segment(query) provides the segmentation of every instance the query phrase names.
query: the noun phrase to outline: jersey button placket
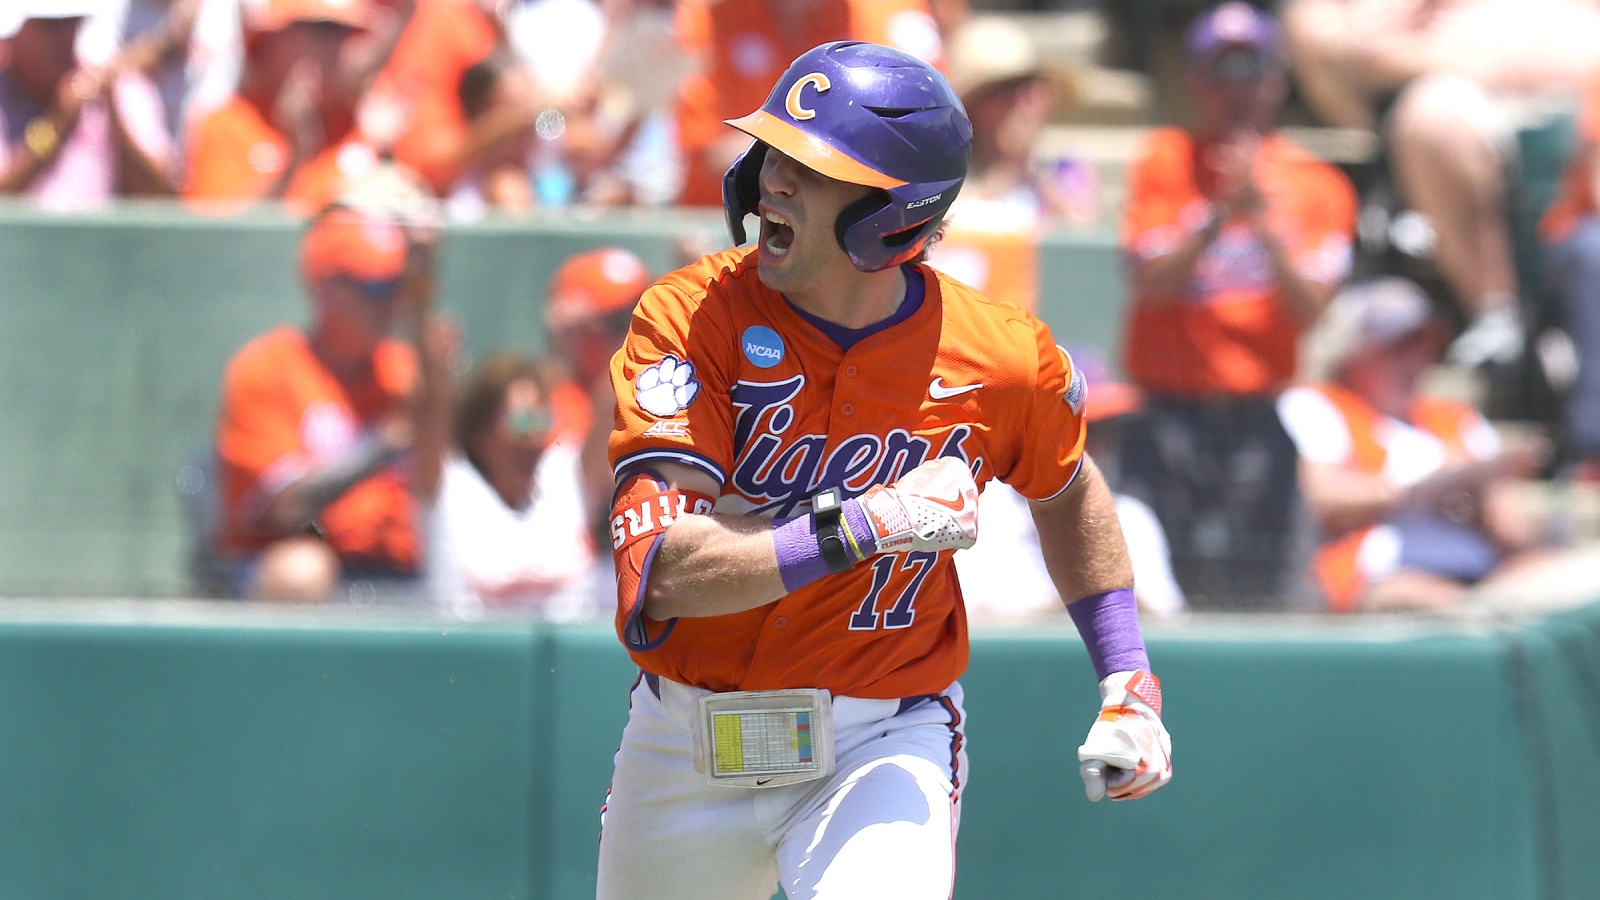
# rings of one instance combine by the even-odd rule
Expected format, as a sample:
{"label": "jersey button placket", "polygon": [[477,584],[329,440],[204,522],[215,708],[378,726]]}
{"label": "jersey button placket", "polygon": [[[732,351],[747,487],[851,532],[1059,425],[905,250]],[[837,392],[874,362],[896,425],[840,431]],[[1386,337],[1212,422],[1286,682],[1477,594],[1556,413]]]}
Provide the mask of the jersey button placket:
{"label": "jersey button placket", "polygon": [[855,408],[852,403],[846,402],[840,406],[840,411],[843,416],[848,417],[853,416]]}

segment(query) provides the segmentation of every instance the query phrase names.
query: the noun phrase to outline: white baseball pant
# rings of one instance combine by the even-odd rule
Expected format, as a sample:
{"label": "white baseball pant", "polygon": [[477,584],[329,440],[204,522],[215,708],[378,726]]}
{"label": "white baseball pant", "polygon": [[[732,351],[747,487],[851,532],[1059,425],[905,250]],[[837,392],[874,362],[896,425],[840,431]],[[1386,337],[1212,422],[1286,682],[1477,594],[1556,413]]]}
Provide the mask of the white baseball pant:
{"label": "white baseball pant", "polygon": [[702,690],[659,680],[659,696],[643,678],[632,693],[630,715],[619,750],[607,806],[603,809],[597,900],[768,900],[780,883],[789,900],[946,900],[952,893],[960,800],[967,778],[962,688],[957,682],[938,695],[904,701],[833,698],[836,768],[830,778],[765,790],[711,784],[693,768],[691,722]]}

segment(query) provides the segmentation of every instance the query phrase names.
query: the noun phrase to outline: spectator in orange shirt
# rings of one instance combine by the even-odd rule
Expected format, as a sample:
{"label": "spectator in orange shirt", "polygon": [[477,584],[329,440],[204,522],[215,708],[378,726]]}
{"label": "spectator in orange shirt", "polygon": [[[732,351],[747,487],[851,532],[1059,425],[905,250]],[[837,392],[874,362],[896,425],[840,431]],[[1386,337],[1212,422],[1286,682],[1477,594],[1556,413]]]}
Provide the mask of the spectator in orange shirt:
{"label": "spectator in orange shirt", "polygon": [[1122,232],[1133,296],[1123,349],[1128,376],[1149,396],[1146,412],[1123,442],[1123,488],[1154,508],[1171,541],[1175,574],[1196,608],[1264,605],[1282,593],[1295,493],[1295,450],[1274,413],[1273,399],[1296,374],[1296,340],[1317,317],[1348,269],[1355,214],[1355,194],[1344,176],[1275,133],[1272,122],[1286,90],[1278,26],[1270,17],[1241,2],[1229,2],[1199,19],[1188,34],[1188,71],[1201,118],[1195,130],[1156,129],[1129,170],[1129,199]]}
{"label": "spectator in orange shirt", "polygon": [[609,247],[587,251],[567,259],[551,280],[545,310],[546,331],[551,345],[576,383],[555,391],[557,405],[566,407],[562,417],[584,433],[582,452],[582,473],[588,508],[599,526],[608,515],[615,478],[608,459],[607,446],[611,428],[610,412],[617,404],[609,375],[610,358],[622,347],[639,296],[655,281],[646,266],[635,254],[623,248]]}
{"label": "spectator in orange shirt", "polygon": [[[453,344],[429,316],[433,284],[432,235],[419,229],[406,229],[386,214],[336,207],[311,224],[301,244],[301,271],[313,308],[309,330],[283,326],[253,340],[236,354],[225,374],[218,424],[218,456],[225,503],[219,550],[239,563],[240,592],[256,598],[307,602],[329,598],[340,579],[413,579],[418,567],[418,536],[413,493],[429,496],[437,489],[442,448],[449,440],[448,372]],[[414,341],[430,348],[419,360],[414,348],[387,336],[397,316],[405,316]],[[412,449],[423,463],[408,469],[400,464]]]}
{"label": "spectator in orange shirt", "polygon": [[224,105],[203,115],[190,125],[185,197],[204,206],[230,211],[257,200],[283,198],[309,213],[336,199],[343,184],[368,174],[377,164],[377,155],[363,144],[342,142],[324,130],[331,106],[339,106],[342,92],[336,85],[343,55],[355,35],[370,24],[372,14],[366,0],[269,0],[248,15],[246,57],[238,92]]}
{"label": "spectator in orange shirt", "polygon": [[1349,286],[1334,302],[1322,331],[1330,376],[1327,382],[1291,388],[1278,399],[1279,413],[1300,451],[1300,482],[1323,539],[1311,570],[1331,611],[1450,608],[1464,602],[1468,585],[1506,577],[1514,566],[1527,569],[1535,558],[1526,555],[1539,529],[1508,502],[1504,489],[1510,479],[1526,478],[1537,469],[1547,447],[1543,439],[1527,436],[1504,443],[1484,417],[1469,405],[1420,394],[1418,381],[1439,357],[1443,341],[1425,295],[1414,283],[1396,278],[1384,278]]}
{"label": "spectator in orange shirt", "polygon": [[822,43],[845,39],[868,41],[893,47],[937,65],[942,65],[943,41],[925,0],[685,0],[680,6],[680,32],[689,46],[703,57],[703,71],[686,81],[679,99],[679,139],[685,158],[685,185],[679,202],[690,206],[721,206],[723,174],[749,142],[746,136],[723,127],[722,122],[759,107],[789,60]]}
{"label": "spectator in orange shirt", "polygon": [[492,150],[470,134],[458,91],[465,71],[491,56],[501,40],[494,22],[474,0],[415,0],[415,10],[367,97],[363,99],[359,117],[393,119],[394,135],[367,135],[373,142],[386,147],[391,141],[395,159],[420,173],[439,196],[447,195],[462,173],[475,167]]}

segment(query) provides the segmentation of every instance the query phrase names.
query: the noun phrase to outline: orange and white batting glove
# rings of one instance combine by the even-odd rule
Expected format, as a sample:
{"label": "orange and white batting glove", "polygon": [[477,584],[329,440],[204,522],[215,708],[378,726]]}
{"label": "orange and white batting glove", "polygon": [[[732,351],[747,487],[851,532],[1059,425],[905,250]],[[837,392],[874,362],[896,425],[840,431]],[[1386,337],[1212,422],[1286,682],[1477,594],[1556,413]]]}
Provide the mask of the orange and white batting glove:
{"label": "orange and white batting glove", "polygon": [[875,485],[857,499],[865,513],[874,539],[874,552],[879,554],[912,551],[937,551],[969,548],[977,539],[978,491],[971,472],[962,460],[951,457],[942,457],[921,464],[888,487]]}
{"label": "orange and white batting glove", "polygon": [[1110,674],[1099,684],[1102,700],[1101,710],[1078,753],[1080,769],[1088,798],[1092,803],[1108,796],[1114,801],[1140,798],[1154,791],[1171,779],[1171,740],[1160,719],[1161,697],[1159,680],[1152,674],[1143,670]]}

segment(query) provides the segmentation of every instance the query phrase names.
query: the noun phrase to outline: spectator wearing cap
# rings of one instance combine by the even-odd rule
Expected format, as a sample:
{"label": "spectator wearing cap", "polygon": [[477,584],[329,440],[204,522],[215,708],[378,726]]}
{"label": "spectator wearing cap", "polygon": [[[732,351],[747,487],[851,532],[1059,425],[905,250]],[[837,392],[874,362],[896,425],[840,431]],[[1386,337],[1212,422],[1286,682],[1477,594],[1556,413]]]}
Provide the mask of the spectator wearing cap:
{"label": "spectator wearing cap", "polygon": [[588,618],[600,612],[593,580],[596,556],[580,475],[583,434],[558,399],[560,380],[549,363],[504,351],[487,357],[474,371],[461,391],[453,421],[457,452],[445,461],[440,486],[429,516],[427,574],[430,590],[441,609],[463,618],[476,618],[488,612],[523,612],[560,620]]}
{"label": "spectator wearing cap", "polygon": [[723,174],[750,140],[721,124],[760,106],[789,60],[822,43],[839,40],[861,40],[891,46],[939,66],[943,61],[943,39],[925,0],[681,0],[679,32],[692,52],[702,59],[702,70],[685,81],[680,95],[677,128],[686,168],[681,204],[721,207]]}
{"label": "spectator wearing cap", "polygon": [[[202,209],[228,212],[260,200],[284,200],[303,213],[315,212],[338,198],[345,187],[371,174],[379,164],[376,150],[348,128],[352,83],[362,81],[361,71],[388,52],[381,47],[368,54],[354,54],[355,39],[373,27],[375,16],[369,0],[263,0],[245,8],[245,60],[237,92],[222,105],[202,113],[189,126],[184,197]],[[398,32],[392,21],[386,33],[391,41]],[[350,62],[351,56],[365,56],[361,65]]]}
{"label": "spectator wearing cap", "polygon": [[957,208],[966,205],[970,217],[977,200],[1002,207],[1006,216],[1035,224],[1074,217],[1083,200],[1070,194],[1055,170],[1036,166],[1032,152],[1060,92],[1049,72],[1040,64],[1034,42],[1023,27],[1007,19],[981,17],[970,20],[950,41],[950,81],[966,108],[973,130],[973,151]]}
{"label": "spectator wearing cap", "polygon": [[610,499],[615,483],[607,452],[610,424],[609,416],[595,416],[594,412],[607,413],[615,408],[616,400],[609,375],[611,359],[624,343],[635,304],[654,280],[645,264],[632,252],[616,246],[583,252],[566,260],[550,281],[545,312],[546,331],[550,341],[574,382],[556,390],[557,405],[570,411],[566,416],[583,432],[582,475],[588,506],[597,526],[602,526],[610,510]]}
{"label": "spectator wearing cap", "polygon": [[[224,505],[221,554],[238,562],[240,592],[256,598],[308,602],[329,598],[340,579],[406,580],[418,573],[419,544],[414,493],[429,497],[438,489],[438,462],[449,439],[448,369],[453,363],[453,340],[431,319],[433,235],[419,229],[408,231],[386,214],[336,207],[312,223],[301,243],[301,274],[312,305],[309,330],[284,325],[250,342],[229,362],[223,384],[217,439]],[[388,336],[402,315],[422,353]],[[413,448],[418,462],[409,468],[399,464]]]}
{"label": "spectator wearing cap", "polygon": [[1355,214],[1355,195],[1346,177],[1275,132],[1273,122],[1286,90],[1278,26],[1270,16],[1240,2],[1228,2],[1197,20],[1187,36],[1188,74],[1200,117],[1194,129],[1161,128],[1151,132],[1128,174],[1128,202],[1121,231],[1132,297],[1124,339],[1125,370],[1147,397],[1147,407],[1122,445],[1123,489],[1152,505],[1172,543],[1173,565],[1179,582],[1196,608],[1258,606],[1282,602],[1294,512],[1295,452],[1274,411],[1274,399],[1296,374],[1297,342],[1348,272]]}
{"label": "spectator wearing cap", "polygon": [[80,65],[75,47],[81,25],[99,9],[93,0],[20,0],[0,9],[0,32],[8,61],[0,73],[0,193],[26,195],[47,209],[79,209],[101,205],[118,196],[160,196],[173,192],[167,175],[171,145],[164,130],[162,102],[151,82],[137,71]]}
{"label": "spectator wearing cap", "polygon": [[[956,555],[955,562],[970,615],[1012,618],[1059,613],[1064,608],[1045,567],[1028,500],[996,479],[985,489],[979,507],[979,540],[975,546]],[[1168,544],[1159,520],[1145,503],[1126,494],[1114,493],[1118,518],[1133,566],[1135,596],[1142,615],[1157,618],[1173,617],[1186,609],[1185,599],[1172,574]],[[1085,451],[1101,465],[1109,483],[1116,486],[1118,449],[1126,423],[1143,405],[1138,389],[1115,380],[1101,355],[1091,348],[1074,348],[1071,353],[1075,371],[1085,374],[1084,420],[1092,426],[1087,432]]]}
{"label": "spectator wearing cap", "polygon": [[1422,375],[1439,357],[1444,337],[1421,290],[1404,279],[1385,278],[1353,285],[1336,297],[1320,335],[1331,380],[1288,390],[1278,400],[1279,413],[1301,456],[1300,483],[1323,540],[1313,561],[1313,576],[1332,611],[1448,608],[1461,603],[1467,586],[1491,577],[1531,541],[1530,529],[1518,519],[1502,491],[1508,479],[1530,475],[1545,452],[1542,440],[1528,439],[1505,445],[1482,415],[1466,404],[1422,395],[1417,386]]}
{"label": "spectator wearing cap", "polygon": [[1433,259],[1469,324],[1451,346],[1450,360],[1464,365],[1513,361],[1523,353],[1524,338],[1512,241],[1507,219],[1507,189],[1518,162],[1517,124],[1528,112],[1566,99],[1600,71],[1600,6],[1581,0],[1456,0],[1449,2],[1375,2],[1371,0],[1291,0],[1283,9],[1301,95],[1327,125],[1384,130],[1391,169],[1406,205],[1425,216],[1434,234]]}
{"label": "spectator wearing cap", "polygon": [[1039,167],[1031,155],[1057,93],[1055,84],[1038,60],[1032,39],[1022,27],[1004,18],[982,17],[969,20],[949,41],[950,78],[965,107],[973,127],[973,149],[966,180],[948,218],[949,228],[930,254],[929,264],[999,300],[1032,312],[1037,310],[1039,271],[1039,234],[1047,222],[1091,213],[1093,190],[1072,192],[1070,184],[1093,185],[1086,167],[1072,165]]}

